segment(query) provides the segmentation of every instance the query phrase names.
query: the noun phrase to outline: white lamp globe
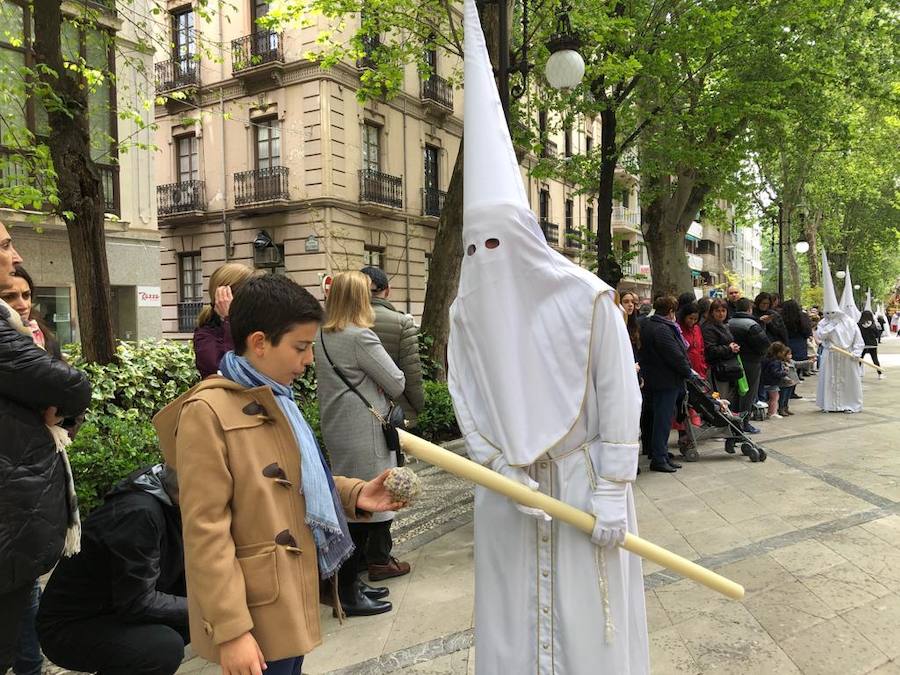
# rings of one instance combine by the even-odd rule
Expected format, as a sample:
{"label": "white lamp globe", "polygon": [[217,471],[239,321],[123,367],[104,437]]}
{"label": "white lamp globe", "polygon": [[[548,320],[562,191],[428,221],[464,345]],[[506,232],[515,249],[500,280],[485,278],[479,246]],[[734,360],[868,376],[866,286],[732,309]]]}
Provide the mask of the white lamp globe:
{"label": "white lamp globe", "polygon": [[837,278],[842,280],[846,277],[846,272],[842,270],[840,270],[836,272],[836,274]]}
{"label": "white lamp globe", "polygon": [[858,290],[860,289],[860,285],[858,284],[856,284],[853,286],[854,290]]}
{"label": "white lamp globe", "polygon": [[582,56],[578,51],[570,49],[562,49],[551,54],[545,66],[545,72],[549,85],[555,89],[570,89],[576,87],[582,80],[585,70],[585,64]]}
{"label": "white lamp globe", "polygon": [[809,242],[805,241],[798,241],[795,245],[795,249],[797,253],[803,254],[808,252],[810,248]]}

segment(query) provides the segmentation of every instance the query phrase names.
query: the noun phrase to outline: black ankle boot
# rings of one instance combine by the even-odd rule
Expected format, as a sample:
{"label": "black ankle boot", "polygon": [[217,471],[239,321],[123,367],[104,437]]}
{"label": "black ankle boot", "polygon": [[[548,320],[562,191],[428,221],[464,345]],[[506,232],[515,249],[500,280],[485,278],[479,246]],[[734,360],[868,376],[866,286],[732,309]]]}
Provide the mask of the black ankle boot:
{"label": "black ankle boot", "polygon": [[339,594],[342,607],[347,616],[368,616],[375,615],[391,611],[392,607],[391,603],[383,600],[370,598],[363,591],[361,580],[356,579],[351,586],[347,586],[339,588]]}

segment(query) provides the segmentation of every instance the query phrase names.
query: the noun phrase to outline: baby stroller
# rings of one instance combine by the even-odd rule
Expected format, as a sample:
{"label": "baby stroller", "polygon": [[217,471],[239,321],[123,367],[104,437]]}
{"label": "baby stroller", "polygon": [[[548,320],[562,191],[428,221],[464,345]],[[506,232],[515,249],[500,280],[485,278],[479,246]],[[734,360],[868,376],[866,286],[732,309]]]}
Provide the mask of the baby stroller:
{"label": "baby stroller", "polygon": [[[696,445],[700,440],[711,438],[723,439],[725,443],[724,450],[731,455],[735,453],[736,445],[740,443],[741,452],[753,462],[764,462],[767,457],[766,450],[753,442],[743,430],[746,414],[736,414],[731,411],[725,401],[720,401],[717,394],[708,382],[696,375],[686,381],[687,394],[684,401],[685,429],[692,446],[683,451],[686,457],[694,460],[698,457]],[[697,427],[689,423],[690,418],[688,408],[694,409],[699,415],[702,422],[701,426]]]}

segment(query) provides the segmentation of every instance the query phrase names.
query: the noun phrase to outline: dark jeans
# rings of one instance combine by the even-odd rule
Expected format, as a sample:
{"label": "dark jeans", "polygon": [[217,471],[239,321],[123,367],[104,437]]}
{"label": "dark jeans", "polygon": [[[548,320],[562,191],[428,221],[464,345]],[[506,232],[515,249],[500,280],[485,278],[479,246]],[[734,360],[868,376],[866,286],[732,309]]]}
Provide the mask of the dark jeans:
{"label": "dark jeans", "polygon": [[753,405],[759,398],[759,385],[761,370],[761,362],[743,361],[744,370],[749,387],[748,392],[744,395],[739,397],[738,410],[742,412],[748,412],[752,410]]}
{"label": "dark jeans", "polygon": [[644,398],[641,419],[641,430],[644,447],[649,453],[652,464],[657,465],[668,463],[668,438],[676,408],[676,403],[683,392],[683,388],[663,389],[648,389],[643,390]]}
{"label": "dark jeans", "polygon": [[0,673],[4,673],[13,666],[16,658],[20,632],[23,619],[33,593],[34,582],[32,581],[19,587],[0,594]]}
{"label": "dark jeans", "polygon": [[389,562],[393,544],[390,530],[393,520],[370,523],[348,523],[349,531],[355,546],[355,551],[351,556],[342,566],[339,573],[339,586],[346,587],[352,584],[358,573],[359,569],[367,564],[385,564]]}
{"label": "dark jeans", "polygon": [[42,648],[47,657],[56,664],[68,669],[96,673],[100,675],[173,675],[179,667],[184,656],[184,647],[189,641],[187,626],[179,629],[161,624],[127,624],[111,616],[99,616],[85,619],[62,620],[40,617],[38,624],[38,631]]}
{"label": "dark jeans", "polygon": [[42,670],[43,656],[40,647],[35,623],[41,595],[40,583],[36,580],[33,586],[31,595],[22,618],[15,662],[13,669],[15,675],[40,675]]}
{"label": "dark jeans", "polygon": [[789,409],[789,405],[790,399],[796,387],[796,385],[785,387],[781,387],[779,391],[778,412]]}
{"label": "dark jeans", "polygon": [[267,669],[264,671],[265,675],[300,675],[302,670],[303,656],[299,656],[275,661],[266,661]]}
{"label": "dark jeans", "polygon": [[867,353],[870,356],[874,364],[875,365],[880,367],[879,357],[878,356],[877,347],[873,346],[868,346],[870,347],[865,347],[862,354],[863,359]]}

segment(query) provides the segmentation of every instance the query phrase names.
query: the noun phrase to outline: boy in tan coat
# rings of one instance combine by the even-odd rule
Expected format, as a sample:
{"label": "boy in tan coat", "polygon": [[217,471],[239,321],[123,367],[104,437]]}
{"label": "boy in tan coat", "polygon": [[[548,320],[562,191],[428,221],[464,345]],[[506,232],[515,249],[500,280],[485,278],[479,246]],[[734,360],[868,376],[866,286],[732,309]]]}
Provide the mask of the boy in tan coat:
{"label": "boy in tan coat", "polygon": [[225,355],[220,366],[222,375],[208,378],[164,409],[154,419],[166,461],[177,468],[180,483],[191,642],[197,655],[221,663],[224,675],[299,675],[303,657],[321,642],[318,617],[319,577],[330,578],[353,550],[345,519],[376,511],[392,511],[403,505],[393,502],[383,483],[388,472],[369,482],[331,475],[312,433],[291,397],[290,384],[313,361],[313,341],[323,317],[320,305],[308,292],[287,278],[270,275],[249,280],[234,298],[229,319],[236,350]]}

